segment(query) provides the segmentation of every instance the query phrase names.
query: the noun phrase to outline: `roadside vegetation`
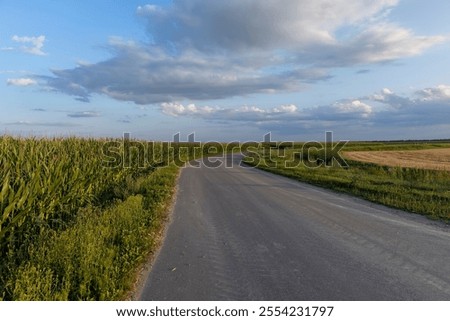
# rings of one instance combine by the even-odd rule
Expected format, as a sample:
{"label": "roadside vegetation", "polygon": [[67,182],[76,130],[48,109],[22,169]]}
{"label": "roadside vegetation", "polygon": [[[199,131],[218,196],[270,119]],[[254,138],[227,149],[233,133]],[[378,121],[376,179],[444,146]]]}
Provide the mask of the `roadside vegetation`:
{"label": "roadside vegetation", "polygon": [[[346,159],[333,158],[333,153],[327,153],[326,149],[330,150],[331,146],[312,144],[297,144],[293,146],[273,143],[251,151],[245,160],[249,164],[265,170],[319,186],[350,194],[378,203],[399,209],[425,215],[432,219],[450,222],[450,172],[445,170],[432,170],[428,169],[385,166],[373,163],[363,162]],[[340,153],[344,155],[346,151],[375,151],[424,150],[436,148],[450,148],[450,141],[431,141],[429,142],[356,142],[347,144]],[[434,157],[432,152],[429,157]]]}
{"label": "roadside vegetation", "polygon": [[159,143],[125,140],[66,138],[43,139],[0,136],[0,300],[121,300],[134,283],[137,269],[155,248],[157,235],[161,229],[174,189],[180,166],[189,160],[204,154],[221,152],[221,144]]}
{"label": "roadside vegetation", "polygon": [[[393,167],[336,158],[334,153],[328,153],[320,143],[297,144],[267,144],[247,143],[241,146],[237,143],[226,144],[214,143],[162,143],[131,140],[126,137],[119,140],[71,138],[21,138],[0,135],[0,300],[116,300],[125,298],[135,282],[138,269],[155,249],[170,205],[180,168],[188,161],[201,157],[247,150],[246,162],[262,169],[310,183],[359,196],[375,202],[425,215],[434,219],[450,222],[450,175],[448,171]],[[434,142],[349,143],[343,151],[416,150],[450,147],[450,142],[438,141]]]}

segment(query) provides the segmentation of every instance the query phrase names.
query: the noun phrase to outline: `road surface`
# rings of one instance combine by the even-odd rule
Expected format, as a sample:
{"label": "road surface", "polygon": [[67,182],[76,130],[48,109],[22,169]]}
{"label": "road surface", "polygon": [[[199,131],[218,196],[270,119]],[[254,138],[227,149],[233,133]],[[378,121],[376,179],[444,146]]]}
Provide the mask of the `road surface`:
{"label": "road surface", "polygon": [[140,295],[140,300],[370,300],[450,300],[450,229],[445,224],[431,221],[423,217],[394,210],[349,196],[336,193],[248,167],[241,167],[235,154],[232,168],[189,167],[182,170],[177,198],[164,242]]}

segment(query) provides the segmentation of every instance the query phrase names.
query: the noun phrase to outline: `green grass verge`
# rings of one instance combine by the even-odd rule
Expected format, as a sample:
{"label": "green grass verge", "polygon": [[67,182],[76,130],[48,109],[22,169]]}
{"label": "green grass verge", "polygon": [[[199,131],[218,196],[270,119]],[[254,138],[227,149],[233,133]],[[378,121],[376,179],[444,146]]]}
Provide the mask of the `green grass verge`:
{"label": "green grass verge", "polygon": [[179,169],[174,166],[160,168],[146,177],[139,179],[136,184],[137,193],[121,201],[117,201],[106,208],[94,207],[87,207],[80,210],[72,224],[63,231],[44,230],[28,251],[29,259],[10,271],[8,279],[3,281],[5,287],[0,296],[7,300],[112,300],[123,299],[134,283],[137,269],[148,257],[149,253],[155,249],[155,237],[161,229],[174,189]]}
{"label": "green grass verge", "polygon": [[289,167],[285,157],[277,157],[273,151],[269,160],[268,154],[260,151],[247,159],[247,163],[267,171],[285,176],[304,182],[353,195],[387,206],[424,215],[432,219],[450,222],[450,173],[445,171],[407,168],[390,167],[353,161],[347,161],[350,167],[344,168],[337,166],[317,166],[313,162],[309,168],[303,164],[293,167]]}

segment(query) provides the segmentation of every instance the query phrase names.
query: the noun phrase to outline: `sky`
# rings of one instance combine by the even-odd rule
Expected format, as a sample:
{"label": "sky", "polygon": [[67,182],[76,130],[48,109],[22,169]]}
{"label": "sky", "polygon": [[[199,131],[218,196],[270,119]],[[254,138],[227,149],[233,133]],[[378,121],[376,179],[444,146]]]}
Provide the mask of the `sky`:
{"label": "sky", "polygon": [[192,0],[155,1],[115,0],[0,0],[0,129],[3,134],[30,136],[120,137],[126,132],[135,138],[151,140],[171,140],[179,132],[184,139],[193,132],[199,141],[260,141],[268,131],[276,141],[324,140],[326,131],[332,131],[336,140],[450,139],[450,24],[448,20],[450,2],[445,0],[238,0],[216,1]]}

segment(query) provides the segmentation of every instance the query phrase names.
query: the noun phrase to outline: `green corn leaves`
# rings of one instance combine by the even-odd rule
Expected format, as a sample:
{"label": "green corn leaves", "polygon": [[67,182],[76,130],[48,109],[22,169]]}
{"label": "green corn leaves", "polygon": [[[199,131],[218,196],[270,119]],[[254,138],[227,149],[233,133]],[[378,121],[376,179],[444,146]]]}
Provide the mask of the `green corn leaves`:
{"label": "green corn leaves", "polygon": [[[72,138],[60,139],[42,139],[30,138],[26,139],[0,136],[0,247],[14,239],[23,242],[21,235],[28,234],[39,224],[40,228],[46,225],[51,225],[55,222],[65,222],[75,217],[79,208],[92,204],[97,205],[105,204],[116,198],[121,198],[128,193],[122,191],[127,188],[129,177],[135,178],[145,174],[151,169],[153,164],[148,164],[146,168],[133,167],[127,168],[120,167],[112,168],[105,167],[102,161],[102,148],[106,141],[102,140]],[[162,159],[162,155],[149,155],[148,159]],[[162,150],[155,149],[148,152],[162,153]]]}

